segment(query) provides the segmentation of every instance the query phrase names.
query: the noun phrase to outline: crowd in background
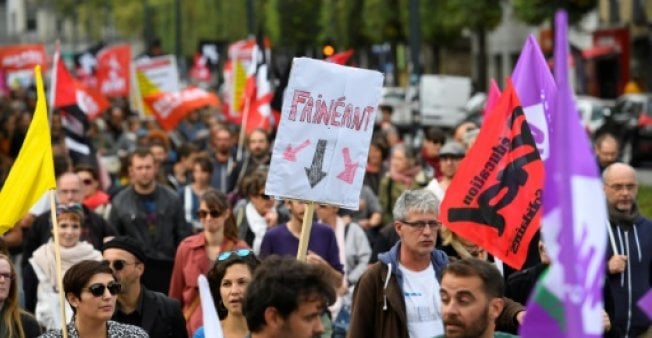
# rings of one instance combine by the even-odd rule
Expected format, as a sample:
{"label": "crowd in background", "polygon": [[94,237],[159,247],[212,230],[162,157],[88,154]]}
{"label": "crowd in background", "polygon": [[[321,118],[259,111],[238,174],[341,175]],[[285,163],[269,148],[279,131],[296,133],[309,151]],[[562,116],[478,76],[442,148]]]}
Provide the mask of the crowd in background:
{"label": "crowd in background", "polygon": [[[203,336],[203,313],[199,302],[198,275],[207,275],[218,312],[227,337],[243,337],[249,330],[243,312],[244,292],[262,258],[272,255],[296,255],[305,206],[301,201],[281,201],[265,194],[265,185],[274,139],[273,132],[258,129],[247,135],[239,153],[239,126],[225,123],[219,111],[200,109],[188,114],[173,132],[165,133],[151,118],[142,118],[127,108],[126,102],[118,100],[101,118],[91,122],[88,136],[97,154],[96,160],[79,162],[69,155],[59,112],[53,112],[51,119],[52,142],[57,182],[57,210],[63,273],[84,260],[105,261],[104,265],[86,267],[90,279],[97,280],[97,294],[117,297],[116,309],[104,319],[139,326],[151,335],[156,328],[144,307],[147,296],[167,310],[156,315],[166,320],[168,336]],[[422,129],[423,138],[418,146],[404,141],[391,121],[391,107],[381,107],[384,113],[378,119],[371,141],[358,211],[345,210],[332,205],[317,205],[306,262],[323,268],[336,290],[336,300],[322,320],[326,329],[324,337],[345,337],[355,286],[364,272],[399,240],[394,224],[394,206],[403,192],[426,188],[441,202],[466,152],[477,138],[480,126],[468,120],[448,131],[432,127]],[[23,322],[20,331],[28,338],[41,329],[60,328],[51,228],[49,203],[37,203],[18,225],[1,237],[7,254],[0,257],[0,297],[3,283],[12,282],[10,295],[0,300],[4,305],[0,314],[22,307],[16,320]],[[0,99],[0,175],[3,182],[19,150],[34,112],[35,94],[28,90],[17,90]],[[483,249],[443,228],[437,246],[450,257],[492,259]],[[613,153],[613,138],[602,137],[595,144],[601,170],[618,158]],[[78,285],[69,280],[73,292],[66,309],[69,319],[87,315],[78,305],[86,301]],[[537,240],[533,245],[534,266],[539,267],[541,247]],[[3,337],[17,337],[9,326]],[[496,259],[495,263],[504,274],[506,270]],[[11,278],[2,274],[6,264]],[[119,333],[123,328],[116,324],[112,329]],[[113,279],[121,284],[121,291],[114,286]],[[518,283],[523,281],[523,274],[515,276]],[[144,332],[133,331],[134,338]]]}

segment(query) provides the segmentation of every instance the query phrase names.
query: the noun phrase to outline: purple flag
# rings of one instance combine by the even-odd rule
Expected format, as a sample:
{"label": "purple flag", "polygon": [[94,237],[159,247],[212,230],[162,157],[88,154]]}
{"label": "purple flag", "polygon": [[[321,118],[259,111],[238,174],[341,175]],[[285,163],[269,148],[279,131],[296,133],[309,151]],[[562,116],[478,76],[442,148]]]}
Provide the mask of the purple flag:
{"label": "purple flag", "polygon": [[638,304],[637,302],[638,305],[648,317],[652,319],[652,290],[649,290],[643,297],[639,299]]}
{"label": "purple flag", "polygon": [[552,136],[552,132],[550,126],[551,111],[554,104],[557,88],[549,68],[541,50],[534,36],[530,34],[525,43],[513,72],[512,79],[525,114],[533,137],[537,145],[541,158],[544,162],[550,157],[550,140]]}
{"label": "purple flag", "polygon": [[555,135],[550,140],[550,158],[545,162],[546,172],[544,191],[544,214],[542,233],[551,262],[551,267],[541,278],[528,305],[526,318],[520,332],[523,337],[552,337],[585,338],[602,336],[602,314],[603,310],[602,291],[605,273],[606,230],[594,225],[607,223],[605,200],[595,161],[590,151],[590,143],[580,123],[568,79],[568,66],[567,15],[563,10],[556,13],[555,40],[555,76],[558,92],[551,111],[550,126]]}

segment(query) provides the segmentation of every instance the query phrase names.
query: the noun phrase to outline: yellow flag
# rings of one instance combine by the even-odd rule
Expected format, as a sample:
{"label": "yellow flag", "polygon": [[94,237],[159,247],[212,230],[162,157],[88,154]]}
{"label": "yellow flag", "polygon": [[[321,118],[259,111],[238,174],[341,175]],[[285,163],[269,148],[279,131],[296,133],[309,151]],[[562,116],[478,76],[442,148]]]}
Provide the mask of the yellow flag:
{"label": "yellow flag", "polygon": [[46,103],[40,66],[36,66],[34,71],[37,91],[37,100],[35,112],[20,151],[9,173],[0,193],[0,234],[3,234],[14,226],[28,211],[49,189],[56,189],[50,131],[48,121]]}

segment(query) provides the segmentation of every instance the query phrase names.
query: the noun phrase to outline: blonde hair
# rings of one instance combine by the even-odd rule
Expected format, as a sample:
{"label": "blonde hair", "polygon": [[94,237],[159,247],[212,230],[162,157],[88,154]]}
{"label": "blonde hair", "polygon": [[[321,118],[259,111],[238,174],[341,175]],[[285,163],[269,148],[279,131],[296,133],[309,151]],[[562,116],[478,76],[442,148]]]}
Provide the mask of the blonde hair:
{"label": "blonde hair", "polygon": [[[10,281],[10,287],[8,295],[4,302],[1,313],[0,323],[1,323],[0,327],[3,327],[2,331],[7,334],[7,337],[12,338],[16,337],[21,338],[25,338],[25,334],[22,325],[21,318],[21,314],[25,312],[19,308],[17,284],[15,277]],[[15,276],[16,270],[11,258],[4,254],[0,254],[0,259],[7,261],[10,267],[11,273]]]}

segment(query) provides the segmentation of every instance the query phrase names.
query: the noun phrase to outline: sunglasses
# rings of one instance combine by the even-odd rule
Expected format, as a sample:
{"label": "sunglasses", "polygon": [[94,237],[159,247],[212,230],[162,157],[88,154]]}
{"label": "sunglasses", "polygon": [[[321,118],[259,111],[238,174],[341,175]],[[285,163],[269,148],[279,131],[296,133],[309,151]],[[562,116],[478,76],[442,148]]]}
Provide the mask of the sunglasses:
{"label": "sunglasses", "polygon": [[113,281],[111,281],[106,285],[99,283],[93,284],[91,285],[87,288],[93,296],[98,297],[102,297],[100,296],[104,295],[106,289],[108,289],[111,295],[114,296],[118,294],[121,290],[121,284],[117,282]]}
{"label": "sunglasses", "polygon": [[217,258],[217,261],[223,261],[235,254],[236,255],[240,257],[245,257],[250,255],[254,252],[253,251],[249,249],[240,249],[232,251],[227,251],[219,254]]}
{"label": "sunglasses", "polygon": [[204,219],[205,218],[210,214],[210,215],[212,218],[216,218],[220,216],[223,213],[219,211],[214,209],[209,210],[211,211],[202,210],[198,210],[197,214],[200,219]]}
{"label": "sunglasses", "polygon": [[16,277],[15,276],[13,273],[9,272],[6,273],[0,273],[0,279],[8,280],[12,280]]}
{"label": "sunglasses", "polygon": [[264,194],[266,193],[260,193],[262,194],[257,195],[261,198],[265,200],[270,200],[271,198],[271,196]]}
{"label": "sunglasses", "polygon": [[137,264],[136,262],[132,263],[128,263],[124,260],[115,260],[113,261],[103,260],[102,263],[108,266],[113,268],[115,271],[119,271],[123,269],[125,266],[129,265],[133,265]]}
{"label": "sunglasses", "polygon": [[91,185],[93,183],[93,179],[87,178],[85,179],[82,180],[82,181],[84,185]]}

